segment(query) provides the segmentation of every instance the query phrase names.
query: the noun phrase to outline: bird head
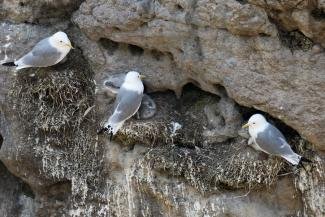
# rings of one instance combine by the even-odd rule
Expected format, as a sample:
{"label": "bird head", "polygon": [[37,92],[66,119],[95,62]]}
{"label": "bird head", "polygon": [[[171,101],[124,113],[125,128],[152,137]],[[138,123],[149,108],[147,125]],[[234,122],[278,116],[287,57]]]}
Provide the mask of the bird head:
{"label": "bird head", "polygon": [[51,40],[57,48],[66,49],[74,49],[66,33],[65,33],[61,31],[58,32],[51,36]]}
{"label": "bird head", "polygon": [[127,73],[125,78],[125,82],[133,82],[137,81],[142,80],[145,76],[139,74],[139,73],[135,71],[131,71]]}
{"label": "bird head", "polygon": [[252,115],[246,124],[241,127],[244,128],[249,127],[251,129],[257,129],[261,127],[263,127],[268,123],[264,117],[263,115],[259,114],[256,114]]}

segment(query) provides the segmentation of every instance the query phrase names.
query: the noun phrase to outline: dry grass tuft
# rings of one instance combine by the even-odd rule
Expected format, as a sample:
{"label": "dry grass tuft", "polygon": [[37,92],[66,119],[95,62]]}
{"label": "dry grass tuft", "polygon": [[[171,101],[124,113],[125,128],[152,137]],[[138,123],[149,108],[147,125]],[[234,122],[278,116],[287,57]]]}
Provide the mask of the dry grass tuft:
{"label": "dry grass tuft", "polygon": [[264,160],[260,160],[255,157],[248,154],[247,149],[241,142],[236,141],[231,143],[215,144],[219,147],[212,147],[208,149],[189,149],[177,146],[156,148],[151,150],[146,157],[146,161],[150,164],[152,168],[160,172],[167,173],[173,176],[178,176],[182,177],[194,187],[201,192],[205,193],[209,192],[218,191],[224,189],[249,188],[256,188],[266,186],[271,186],[276,180],[279,172],[283,166],[282,162],[279,158],[273,157]]}
{"label": "dry grass tuft", "polygon": [[26,138],[26,142],[32,146],[31,149],[33,156],[41,161],[42,176],[59,181],[68,180],[72,181],[72,193],[76,199],[85,201],[85,192],[90,185],[97,185],[93,183],[98,179],[101,169],[101,165],[100,161],[102,152],[97,144],[96,137],[97,118],[94,110],[88,110],[93,106],[95,99],[95,88],[93,80],[94,75],[87,63],[78,50],[74,50],[65,63],[53,67],[33,69],[20,70],[10,90],[8,98],[19,122]]}

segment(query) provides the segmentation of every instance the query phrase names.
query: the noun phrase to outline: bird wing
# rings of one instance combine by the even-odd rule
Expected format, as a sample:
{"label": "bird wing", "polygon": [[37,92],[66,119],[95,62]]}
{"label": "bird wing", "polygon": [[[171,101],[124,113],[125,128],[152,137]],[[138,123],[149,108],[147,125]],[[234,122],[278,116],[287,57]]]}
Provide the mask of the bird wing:
{"label": "bird wing", "polygon": [[290,146],[286,141],[285,137],[283,135],[277,128],[270,124],[269,124],[267,128],[263,131],[257,134],[257,136],[255,140],[256,144],[265,152],[269,154],[283,156],[294,154],[294,153]]}
{"label": "bird wing", "polygon": [[49,40],[47,37],[36,44],[31,51],[17,61],[18,66],[19,65],[38,66],[50,66],[56,64],[61,55],[59,51],[54,47],[50,45]]}
{"label": "bird wing", "polygon": [[132,91],[121,87],[118,92],[117,97],[115,102],[114,111],[113,115],[109,118],[109,125],[118,123],[123,122],[131,117],[136,113],[140,106],[143,95],[143,93],[142,92]]}

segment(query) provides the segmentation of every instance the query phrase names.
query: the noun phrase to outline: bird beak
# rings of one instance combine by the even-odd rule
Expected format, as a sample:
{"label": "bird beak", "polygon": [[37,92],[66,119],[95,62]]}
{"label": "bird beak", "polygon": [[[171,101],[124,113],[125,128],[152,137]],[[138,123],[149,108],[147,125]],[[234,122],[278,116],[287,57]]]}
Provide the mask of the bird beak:
{"label": "bird beak", "polygon": [[243,125],[242,128],[246,128],[249,127],[249,123],[247,123]]}
{"label": "bird beak", "polygon": [[74,49],[74,47],[72,46],[70,42],[66,44],[66,45],[72,49]]}
{"label": "bird beak", "polygon": [[142,75],[140,75],[140,79],[142,80],[142,79],[146,78],[146,76]]}

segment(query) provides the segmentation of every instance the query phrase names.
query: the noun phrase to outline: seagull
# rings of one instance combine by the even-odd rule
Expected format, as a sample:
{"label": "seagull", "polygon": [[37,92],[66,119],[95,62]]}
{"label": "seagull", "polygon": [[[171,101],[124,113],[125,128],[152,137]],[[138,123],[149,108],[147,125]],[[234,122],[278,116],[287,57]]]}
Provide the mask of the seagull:
{"label": "seagull", "polygon": [[16,66],[16,71],[24,68],[35,67],[46,67],[54,65],[60,62],[69,52],[73,48],[69,39],[66,33],[59,31],[51,36],[44,39],[40,41],[34,46],[32,50],[22,57],[16,61],[3,63],[2,65],[7,66]]}
{"label": "seagull", "polygon": [[108,132],[110,135],[110,141],[112,138],[123,125],[125,121],[134,115],[138,110],[141,104],[144,88],[143,84],[141,79],[145,77],[141,75],[135,71],[131,71],[126,74],[124,81],[121,86],[118,92],[115,102],[114,109],[113,113],[108,120],[104,125],[103,128],[98,131],[98,135],[104,132]]}
{"label": "seagull", "polygon": [[267,122],[263,115],[259,114],[253,114],[250,118],[247,124],[243,125],[243,129],[244,128],[248,127],[249,133],[251,137],[250,137],[248,144],[253,146],[253,148],[271,155],[279,156],[283,158],[289,162],[294,165],[298,165],[301,160],[311,162],[311,161],[295,153],[287,142],[285,138],[281,132],[275,127],[271,124]]}

